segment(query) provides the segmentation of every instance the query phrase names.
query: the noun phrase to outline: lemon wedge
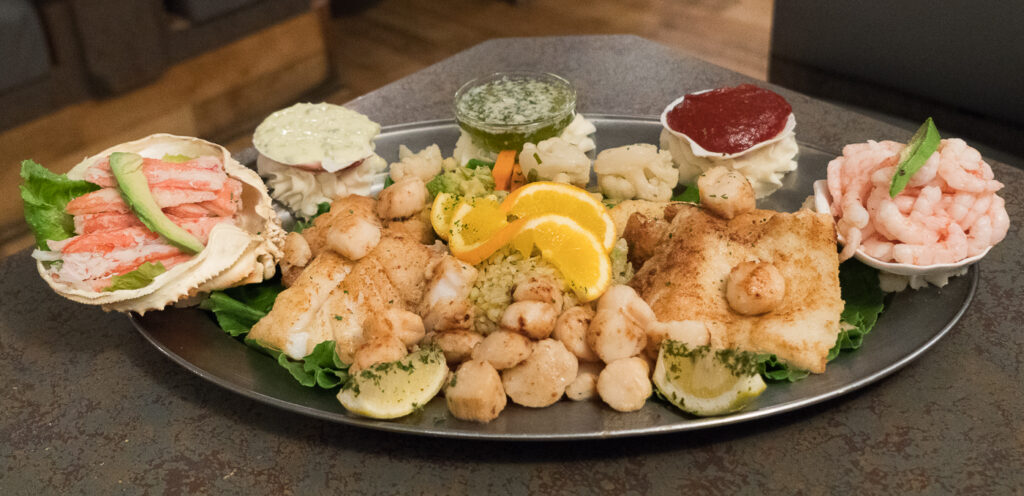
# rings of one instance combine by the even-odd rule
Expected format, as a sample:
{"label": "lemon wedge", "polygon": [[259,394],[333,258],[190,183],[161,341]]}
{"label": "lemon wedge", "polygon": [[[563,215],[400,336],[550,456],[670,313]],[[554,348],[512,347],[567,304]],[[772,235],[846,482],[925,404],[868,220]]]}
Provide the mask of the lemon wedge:
{"label": "lemon wedge", "polygon": [[616,243],[616,228],[612,218],[605,207],[587,191],[572,185],[554,182],[533,182],[517,189],[505,199],[501,206],[504,211],[520,218],[544,214],[560,214],[571,218],[586,229],[592,232],[600,241],[606,252],[610,252]]}
{"label": "lemon wedge", "polygon": [[757,370],[754,353],[731,350],[713,350],[706,346],[690,349],[678,341],[666,340],[661,346],[652,379],[656,387],[667,400],[683,411],[699,416],[711,416],[727,414],[741,410],[760,395],[767,387]]}
{"label": "lemon wedge", "polygon": [[392,419],[410,414],[430,401],[441,389],[447,376],[448,370],[442,350],[428,346],[397,361],[377,364],[361,371],[349,380],[342,388],[337,397],[341,404],[351,412],[367,417],[381,419]]}
{"label": "lemon wedge", "polygon": [[512,246],[525,256],[530,256],[535,246],[540,252],[542,257],[558,269],[570,287],[583,302],[594,300],[606,291],[611,284],[612,278],[612,270],[609,256],[602,243],[595,235],[572,218],[555,214],[545,214],[518,220],[522,225],[508,226],[517,230],[512,238]]}
{"label": "lemon wedge", "polygon": [[461,199],[459,195],[443,192],[439,192],[433,201],[430,212],[430,218],[433,229],[438,236],[445,241],[449,241],[451,230],[451,221],[456,209]]}
{"label": "lemon wedge", "polygon": [[506,213],[500,208],[500,203],[493,197],[463,199],[455,208],[450,223],[449,248],[452,254],[461,260],[474,265],[478,264],[510,242],[524,222],[522,218],[509,224]]}

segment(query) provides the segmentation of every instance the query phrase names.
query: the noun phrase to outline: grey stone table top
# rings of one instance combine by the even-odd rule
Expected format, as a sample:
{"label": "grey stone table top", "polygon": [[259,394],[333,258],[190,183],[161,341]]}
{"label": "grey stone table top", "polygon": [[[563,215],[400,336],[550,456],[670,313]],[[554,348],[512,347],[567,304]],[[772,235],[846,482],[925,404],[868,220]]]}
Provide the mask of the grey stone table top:
{"label": "grey stone table top", "polygon": [[[893,376],[847,396],[776,417],[712,430],[634,439],[554,443],[508,443],[443,440],[377,432],[299,416],[232,394],[182,369],[147,343],[123,316],[81,306],[54,295],[39,278],[27,252],[8,258],[0,267],[0,494],[225,493],[315,494],[327,488],[339,494],[378,493],[396,494],[659,493],[732,493],[825,494],[863,489],[868,493],[950,493],[1019,494],[1024,484],[1024,297],[1021,263],[1024,171],[995,162],[1012,223],[1008,237],[983,261],[977,298],[956,327],[923,356]],[[578,85],[582,113],[654,116],[672,98],[687,91],[745,82],[749,79],[630,35],[491,40],[349,103],[383,125],[450,117],[450,95],[466,79],[498,70],[528,69],[556,71]],[[907,139],[912,133],[779,88],[794,107],[802,140],[838,152],[843,144],[871,139]]]}

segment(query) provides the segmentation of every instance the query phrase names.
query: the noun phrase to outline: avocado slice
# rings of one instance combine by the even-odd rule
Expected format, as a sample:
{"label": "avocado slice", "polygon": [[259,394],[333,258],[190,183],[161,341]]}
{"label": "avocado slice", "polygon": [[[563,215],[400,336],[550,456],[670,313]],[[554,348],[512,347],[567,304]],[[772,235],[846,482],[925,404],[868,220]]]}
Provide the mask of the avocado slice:
{"label": "avocado slice", "polygon": [[143,160],[138,154],[121,152],[113,152],[110,157],[109,162],[122,196],[144,225],[152,231],[163,236],[172,244],[189,253],[198,253],[204,248],[203,244],[194,236],[170,220],[162,211],[154,199],[147,180],[142,170]]}
{"label": "avocado slice", "polygon": [[916,132],[901,153],[899,158],[899,162],[890,186],[890,197],[895,197],[905,188],[911,178],[937,150],[941,139],[937,129],[931,117],[928,117]]}

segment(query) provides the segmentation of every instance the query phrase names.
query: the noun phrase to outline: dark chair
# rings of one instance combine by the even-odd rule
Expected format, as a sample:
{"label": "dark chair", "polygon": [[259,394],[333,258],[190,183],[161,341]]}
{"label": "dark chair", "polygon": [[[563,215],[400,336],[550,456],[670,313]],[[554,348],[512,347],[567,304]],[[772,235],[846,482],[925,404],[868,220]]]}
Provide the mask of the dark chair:
{"label": "dark chair", "polygon": [[1019,25],[1024,17],[1024,3],[988,0],[938,2],[919,0],[894,2],[841,0],[824,2],[812,0],[778,0],[775,5],[769,76],[770,81],[802,92],[921,122],[930,115],[944,129],[1024,157],[1024,99],[1020,95],[1024,87],[1024,29]]}

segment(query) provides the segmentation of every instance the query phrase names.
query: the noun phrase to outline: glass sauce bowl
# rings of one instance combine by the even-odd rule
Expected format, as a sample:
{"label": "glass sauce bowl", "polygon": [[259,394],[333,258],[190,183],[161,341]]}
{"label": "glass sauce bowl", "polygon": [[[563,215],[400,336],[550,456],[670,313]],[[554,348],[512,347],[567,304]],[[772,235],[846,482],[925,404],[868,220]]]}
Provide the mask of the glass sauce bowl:
{"label": "glass sauce bowl", "polygon": [[469,81],[455,93],[454,102],[455,115],[460,128],[469,134],[476,146],[486,151],[496,153],[502,150],[520,150],[525,142],[535,143],[558,135],[575,117],[576,91],[566,79],[549,73],[518,71],[496,73]]}

